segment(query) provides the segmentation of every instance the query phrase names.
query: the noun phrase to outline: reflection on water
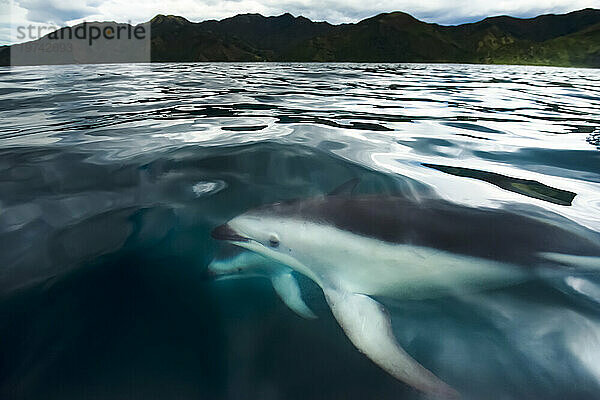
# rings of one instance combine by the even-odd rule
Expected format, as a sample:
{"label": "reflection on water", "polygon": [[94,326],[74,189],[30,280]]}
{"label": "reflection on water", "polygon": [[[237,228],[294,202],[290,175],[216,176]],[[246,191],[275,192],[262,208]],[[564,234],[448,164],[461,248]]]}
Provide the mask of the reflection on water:
{"label": "reflection on water", "polygon": [[[0,398],[173,398],[345,398],[419,398],[418,394],[380,371],[353,348],[334,320],[318,288],[306,278],[300,281],[304,299],[320,318],[309,322],[294,315],[279,299],[266,279],[206,281],[203,271],[220,248],[208,235],[212,228],[250,208],[275,201],[320,195],[356,176],[362,193],[400,194],[414,198],[437,197],[472,207],[503,207],[584,231],[600,232],[599,70],[507,66],[312,64],[155,64],[151,65],[30,67],[0,70]],[[469,398],[581,398],[593,398],[600,388],[599,279],[595,272],[562,274],[546,270],[537,280],[505,289],[432,300],[388,302],[396,336],[406,350]]]}
{"label": "reflection on water", "polygon": [[441,165],[427,164],[422,165],[453,175],[477,179],[490,183],[504,189],[527,196],[557,204],[570,206],[576,194],[571,192],[559,189],[553,188],[536,181],[509,177],[499,174],[466,168],[454,167]]}

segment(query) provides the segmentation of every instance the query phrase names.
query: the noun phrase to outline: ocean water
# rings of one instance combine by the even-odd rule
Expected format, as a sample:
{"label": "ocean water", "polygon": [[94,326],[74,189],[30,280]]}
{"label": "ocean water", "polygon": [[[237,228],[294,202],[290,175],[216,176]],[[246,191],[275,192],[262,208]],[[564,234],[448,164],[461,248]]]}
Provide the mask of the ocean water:
{"label": "ocean water", "polygon": [[[0,70],[0,399],[417,399],[423,396],[386,374],[355,349],[334,320],[317,285],[301,277],[302,295],[320,318],[306,321],[288,309],[264,278],[208,281],[204,273],[210,260],[228,250],[209,236],[212,228],[253,207],[281,200],[321,195],[352,178],[359,178],[358,192],[437,197],[473,207],[508,208],[593,232],[600,233],[600,70],[507,66],[358,64],[175,64],[27,67]],[[551,273],[515,286],[421,301],[386,301],[398,341],[411,355],[470,399],[594,399],[600,392],[600,273]]]}

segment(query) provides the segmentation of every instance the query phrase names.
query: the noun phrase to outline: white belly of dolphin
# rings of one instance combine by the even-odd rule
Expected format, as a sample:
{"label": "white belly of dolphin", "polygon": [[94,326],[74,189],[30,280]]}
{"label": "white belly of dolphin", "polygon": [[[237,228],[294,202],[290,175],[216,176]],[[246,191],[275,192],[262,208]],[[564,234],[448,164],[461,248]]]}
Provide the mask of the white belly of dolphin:
{"label": "white belly of dolphin", "polygon": [[508,285],[525,279],[526,275],[519,266],[451,253],[432,248],[389,243],[340,230],[334,227],[302,222],[300,225],[288,228],[302,231],[304,238],[297,246],[292,246],[291,256],[310,269],[320,282],[333,282],[351,292],[402,298],[426,298],[446,294],[450,291],[470,290]]}

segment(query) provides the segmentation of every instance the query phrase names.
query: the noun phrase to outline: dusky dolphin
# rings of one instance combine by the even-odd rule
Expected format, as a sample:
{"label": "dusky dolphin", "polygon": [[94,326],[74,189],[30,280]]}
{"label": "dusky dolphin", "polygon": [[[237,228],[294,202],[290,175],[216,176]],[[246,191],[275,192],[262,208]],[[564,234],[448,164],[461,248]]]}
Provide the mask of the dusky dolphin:
{"label": "dusky dolphin", "polygon": [[[333,191],[330,195],[300,200],[284,201],[256,208],[236,217],[211,231],[213,238],[229,242],[252,251],[271,261],[271,267],[261,270],[268,274],[273,265],[283,265],[282,269],[274,268],[275,277],[286,270],[287,286],[294,287],[293,302],[302,302],[292,272],[306,275],[321,287],[333,314],[352,343],[363,353],[392,376],[429,395],[446,398],[460,397],[456,391],[421,365],[402,349],[394,337],[389,316],[384,308],[374,297],[407,298],[429,298],[451,293],[512,285],[532,277],[538,268],[600,268],[600,242],[592,231],[589,236],[551,222],[500,209],[466,207],[438,199],[414,200],[399,196],[349,195],[358,181],[353,180]],[[240,262],[233,268],[215,265],[211,267],[213,273],[236,273],[244,270]],[[254,259],[254,265],[262,263],[262,259]]]}
{"label": "dusky dolphin", "polygon": [[302,317],[308,319],[313,319],[317,317],[304,301],[301,296],[301,291],[296,279],[293,275],[293,270],[289,267],[281,263],[254,252],[244,251],[237,254],[226,257],[215,258],[208,266],[208,271],[211,276],[216,279],[231,279],[253,277],[262,277],[270,280],[276,293],[280,298],[289,308]]}

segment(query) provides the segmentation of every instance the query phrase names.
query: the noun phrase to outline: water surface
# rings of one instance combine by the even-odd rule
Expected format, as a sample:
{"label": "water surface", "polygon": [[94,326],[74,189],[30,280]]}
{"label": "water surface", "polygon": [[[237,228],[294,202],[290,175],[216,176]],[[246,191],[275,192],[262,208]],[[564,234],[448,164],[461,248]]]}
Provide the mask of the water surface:
{"label": "water surface", "polygon": [[[279,200],[324,194],[351,178],[359,177],[358,192],[438,197],[475,207],[503,207],[594,233],[600,229],[600,70],[505,66],[358,64],[151,64],[0,68],[0,397],[10,399],[306,399],[376,399],[419,398],[419,394],[385,374],[354,349],[332,317],[317,286],[302,279],[306,299],[320,317],[314,321],[301,320],[278,299],[266,279],[205,281],[203,272],[220,247],[208,234],[213,227],[252,207]],[[424,301],[388,302],[398,340],[413,356],[471,399],[504,398],[589,399],[600,391],[600,278],[594,273],[552,274],[511,288]]]}

